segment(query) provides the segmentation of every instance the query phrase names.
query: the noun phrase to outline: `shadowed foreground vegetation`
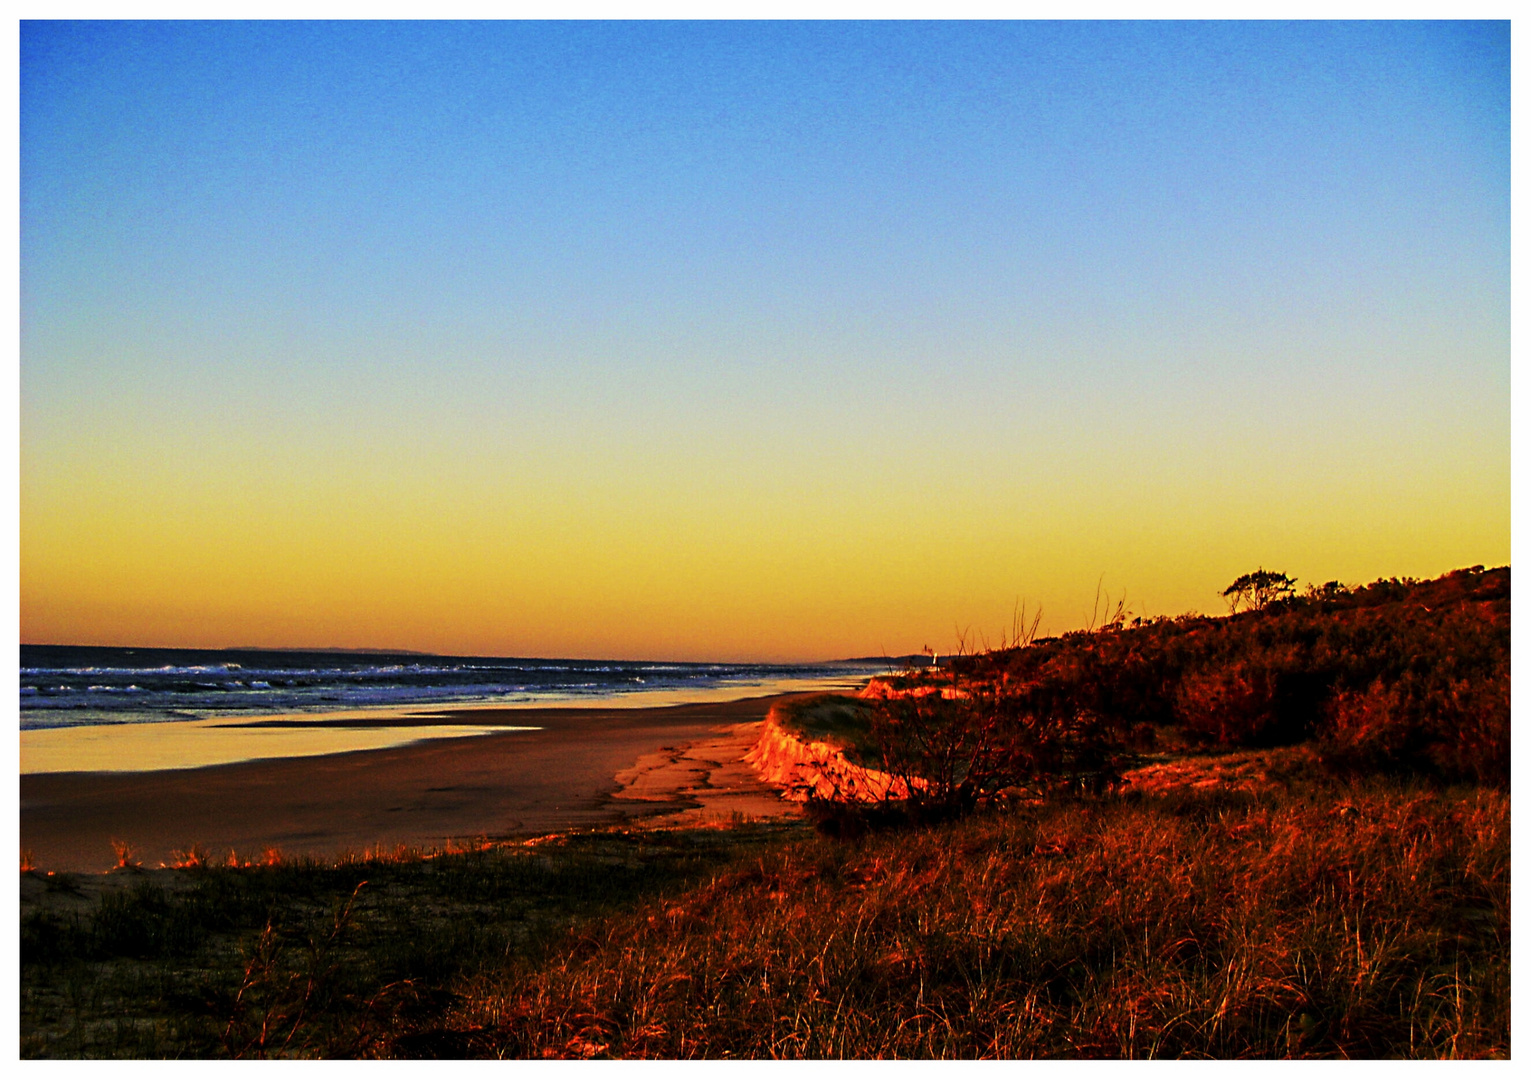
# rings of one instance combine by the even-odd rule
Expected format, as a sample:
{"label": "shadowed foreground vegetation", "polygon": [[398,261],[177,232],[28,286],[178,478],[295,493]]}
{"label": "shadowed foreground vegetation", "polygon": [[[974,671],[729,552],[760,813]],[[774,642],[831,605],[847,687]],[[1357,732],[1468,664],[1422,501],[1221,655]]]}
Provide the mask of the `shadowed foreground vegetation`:
{"label": "shadowed foreground vegetation", "polygon": [[803,734],[840,740],[862,762],[934,779],[909,806],[809,807],[821,826],[736,823],[726,830],[602,832],[433,855],[124,873],[100,899],[70,899],[80,880],[32,871],[22,876],[44,899],[29,905],[22,924],[22,1054],[31,1056],[756,1057],[1496,1057],[1509,1055],[1508,572],[1473,569],[1430,582],[1272,591],[1235,616],[1126,623],[961,660],[949,670],[893,680],[905,694],[879,704],[823,698],[789,714]]}
{"label": "shadowed foreground vegetation", "polygon": [[704,880],[717,868],[780,840],[782,826],[755,825],[720,831],[591,834],[441,853],[405,852],[326,863],[267,855],[262,864],[116,872],[100,897],[83,896],[89,875],[24,873],[45,895],[23,915],[20,947],[22,971],[22,1052],[24,1056],[369,1056],[412,1053],[410,1032],[436,1024],[463,978],[556,951],[571,926]]}

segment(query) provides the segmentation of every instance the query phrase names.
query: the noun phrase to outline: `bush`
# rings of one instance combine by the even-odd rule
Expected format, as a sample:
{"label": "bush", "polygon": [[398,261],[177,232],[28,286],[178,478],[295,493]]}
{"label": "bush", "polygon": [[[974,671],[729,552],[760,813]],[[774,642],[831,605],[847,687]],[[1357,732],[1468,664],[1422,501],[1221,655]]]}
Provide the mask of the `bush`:
{"label": "bush", "polygon": [[1184,731],[1196,742],[1226,745],[1252,744],[1270,724],[1271,698],[1268,685],[1259,685],[1241,662],[1220,668],[1192,673],[1182,679],[1176,694],[1176,714]]}
{"label": "bush", "polygon": [[1355,589],[1333,582],[1227,617],[1185,616],[1038,641],[1028,646],[965,659],[953,667],[963,681],[1006,683],[1034,714],[1092,716],[1105,728],[1125,735],[1148,725],[1179,724],[1192,741],[1229,748],[1285,745],[1318,736],[1329,762],[1345,770],[1363,769],[1507,785],[1509,742],[1510,571],[1475,567],[1423,582],[1387,578]]}
{"label": "bush", "polygon": [[1500,676],[1481,681],[1407,678],[1391,684],[1379,679],[1363,691],[1342,691],[1332,701],[1321,747],[1326,762],[1347,772],[1422,773],[1447,781],[1468,781],[1508,788],[1510,703],[1508,670]]}
{"label": "bush", "polygon": [[1102,792],[1119,782],[1128,738],[1123,725],[1048,688],[1018,686],[1002,681],[980,682],[965,680],[940,692],[881,700],[873,713],[871,733],[882,755],[883,769],[907,783],[914,811],[928,820],[960,812],[1009,788],[1020,787],[1032,792]]}

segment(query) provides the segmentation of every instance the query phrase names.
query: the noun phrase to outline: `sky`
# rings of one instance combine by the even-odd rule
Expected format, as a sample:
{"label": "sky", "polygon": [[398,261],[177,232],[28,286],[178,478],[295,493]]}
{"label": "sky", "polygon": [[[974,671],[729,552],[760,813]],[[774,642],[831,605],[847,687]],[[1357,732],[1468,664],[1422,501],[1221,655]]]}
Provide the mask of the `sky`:
{"label": "sky", "polygon": [[20,640],[114,645],[388,647],[461,654],[719,660],[807,660],[998,644],[1022,601],[1051,634],[1087,625],[1102,593],[1147,617],[1224,609],[1219,593],[1257,565],[1315,583],[1435,574],[1510,557],[1510,35],[1507,23],[29,23],[21,25]]}

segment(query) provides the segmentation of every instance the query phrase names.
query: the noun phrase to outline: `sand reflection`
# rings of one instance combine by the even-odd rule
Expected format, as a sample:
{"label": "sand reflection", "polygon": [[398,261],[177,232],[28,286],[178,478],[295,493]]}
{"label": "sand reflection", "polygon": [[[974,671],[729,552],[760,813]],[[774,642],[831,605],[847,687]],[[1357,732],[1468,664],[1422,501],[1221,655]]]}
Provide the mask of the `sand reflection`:
{"label": "sand reflection", "polygon": [[383,749],[431,739],[536,729],[526,726],[461,723],[401,723],[400,713],[364,715],[351,713],[253,718],[247,723],[224,718],[142,724],[124,724],[21,731],[20,766],[21,774],[78,771],[105,772],[195,768],[265,758],[305,757],[359,750]]}

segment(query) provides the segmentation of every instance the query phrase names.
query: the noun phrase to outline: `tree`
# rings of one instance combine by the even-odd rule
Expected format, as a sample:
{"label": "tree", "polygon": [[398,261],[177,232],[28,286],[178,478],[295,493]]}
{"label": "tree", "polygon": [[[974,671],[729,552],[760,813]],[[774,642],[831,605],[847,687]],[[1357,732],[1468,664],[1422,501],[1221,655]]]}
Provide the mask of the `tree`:
{"label": "tree", "polygon": [[1241,604],[1247,610],[1262,610],[1272,602],[1290,599],[1295,595],[1296,579],[1283,573],[1267,571],[1262,567],[1251,573],[1245,574],[1236,579],[1221,595],[1229,601],[1230,613],[1238,612]]}

